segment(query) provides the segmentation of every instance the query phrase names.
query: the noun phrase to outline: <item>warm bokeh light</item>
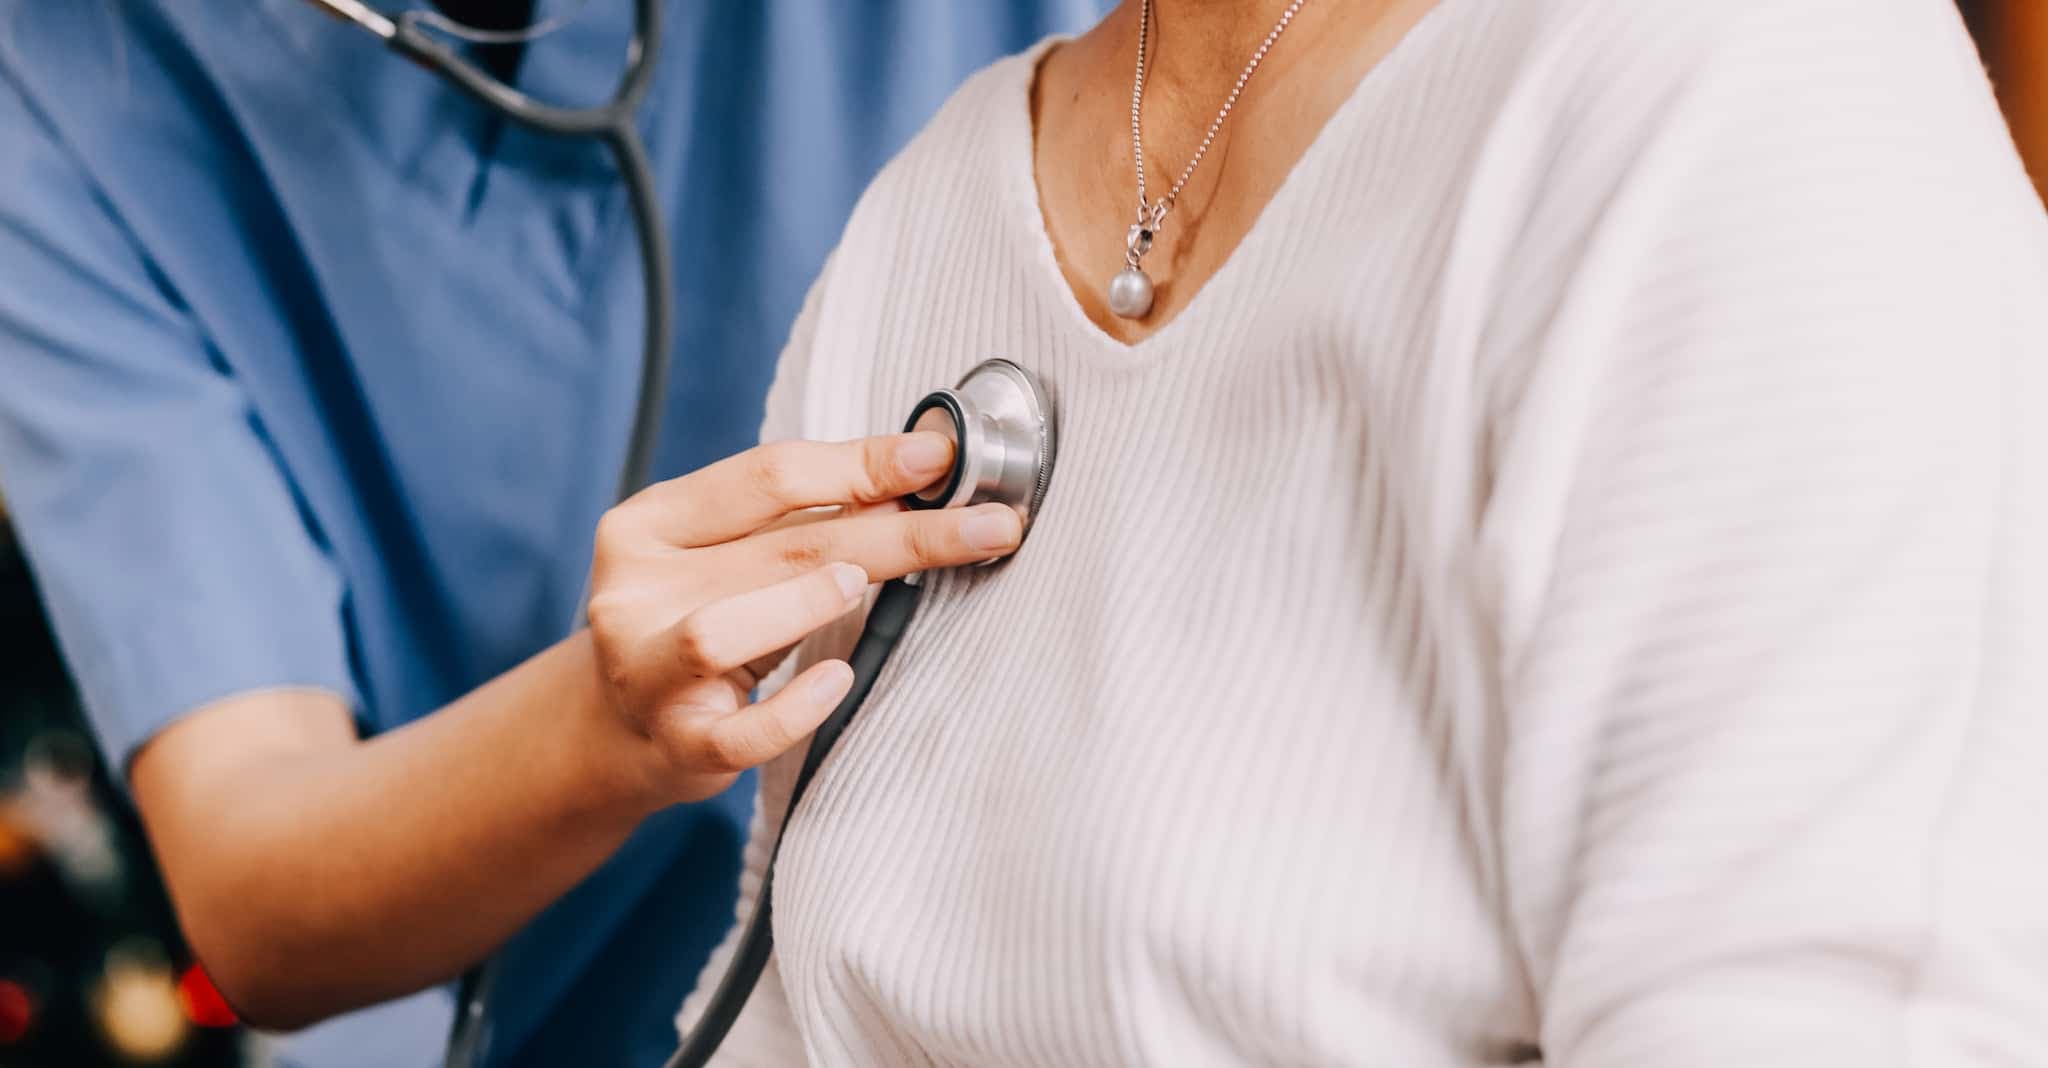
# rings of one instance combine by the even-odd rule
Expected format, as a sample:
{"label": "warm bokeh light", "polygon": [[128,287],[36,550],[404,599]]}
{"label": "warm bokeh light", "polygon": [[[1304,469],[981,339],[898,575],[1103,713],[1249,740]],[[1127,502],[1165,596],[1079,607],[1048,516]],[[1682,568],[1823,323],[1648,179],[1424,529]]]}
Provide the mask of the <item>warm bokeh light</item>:
{"label": "warm bokeh light", "polygon": [[165,1060],[178,1051],[190,1032],[171,971],[153,946],[125,945],[109,954],[107,967],[92,999],[100,1029],[111,1049],[132,1063],[147,1064]]}
{"label": "warm bokeh light", "polygon": [[34,860],[37,850],[35,839],[7,809],[4,803],[0,803],[0,881],[24,872]]}

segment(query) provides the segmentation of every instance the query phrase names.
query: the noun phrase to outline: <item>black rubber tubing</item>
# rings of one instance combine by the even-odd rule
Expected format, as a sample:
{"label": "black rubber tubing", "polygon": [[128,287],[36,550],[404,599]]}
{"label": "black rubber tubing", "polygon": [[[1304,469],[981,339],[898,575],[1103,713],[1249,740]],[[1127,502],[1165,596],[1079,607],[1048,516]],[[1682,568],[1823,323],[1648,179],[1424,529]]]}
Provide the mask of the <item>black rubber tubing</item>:
{"label": "black rubber tubing", "polygon": [[847,694],[815,732],[785,809],[784,834],[778,836],[762,878],[758,899],[728,967],[699,1021],[666,1064],[666,1068],[699,1068],[707,1064],[733,1026],[760,977],[772,951],[772,896],[776,861],[789,824],[812,779],[863,703],[916,610],[920,588],[900,578],[884,585],[849,660],[855,679]]}

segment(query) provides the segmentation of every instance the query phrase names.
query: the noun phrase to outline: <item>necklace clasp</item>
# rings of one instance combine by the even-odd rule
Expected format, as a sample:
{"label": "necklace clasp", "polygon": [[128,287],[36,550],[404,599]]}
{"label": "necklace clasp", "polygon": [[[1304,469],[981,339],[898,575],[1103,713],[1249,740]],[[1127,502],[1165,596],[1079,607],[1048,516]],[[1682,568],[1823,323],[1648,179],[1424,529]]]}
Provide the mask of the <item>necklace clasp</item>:
{"label": "necklace clasp", "polygon": [[1127,229],[1126,244],[1126,263],[1135,268],[1152,247],[1156,236],[1161,229],[1170,204],[1163,198],[1152,205],[1141,205],[1137,213],[1137,220]]}

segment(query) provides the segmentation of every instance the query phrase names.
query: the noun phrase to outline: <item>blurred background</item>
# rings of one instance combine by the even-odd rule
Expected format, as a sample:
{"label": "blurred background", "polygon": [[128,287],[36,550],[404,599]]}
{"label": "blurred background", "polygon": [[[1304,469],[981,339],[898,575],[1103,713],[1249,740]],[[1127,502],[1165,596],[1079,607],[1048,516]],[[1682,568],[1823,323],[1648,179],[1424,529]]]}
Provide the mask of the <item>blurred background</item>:
{"label": "blurred background", "polygon": [[[253,1066],[265,1063],[261,1038],[245,1033],[182,945],[139,827],[89,737],[18,546],[6,525],[4,501],[0,501],[0,1068],[89,1068],[96,1065]],[[2048,0],[1966,0],[1961,6],[1977,38],[2037,188],[2048,197]]]}

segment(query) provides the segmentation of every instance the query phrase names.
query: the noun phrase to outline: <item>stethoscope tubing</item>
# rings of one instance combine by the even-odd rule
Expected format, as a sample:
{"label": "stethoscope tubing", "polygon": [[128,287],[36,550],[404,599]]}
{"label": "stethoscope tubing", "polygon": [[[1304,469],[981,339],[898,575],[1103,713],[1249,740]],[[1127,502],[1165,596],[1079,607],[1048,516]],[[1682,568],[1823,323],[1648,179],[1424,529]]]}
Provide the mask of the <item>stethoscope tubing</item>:
{"label": "stethoscope tubing", "polygon": [[[854,718],[882,672],[915,613],[920,597],[920,586],[899,578],[883,585],[848,661],[855,678],[847,694],[815,731],[785,807],[782,824],[786,831],[818,770]],[[698,1068],[707,1064],[731,1029],[760,978],[773,949],[772,896],[776,864],[785,837],[779,833],[764,870],[757,901],[724,974],[699,1019],[664,1068]]]}
{"label": "stethoscope tubing", "polygon": [[[636,127],[636,115],[650,88],[661,45],[662,17],[660,0],[636,0],[634,29],[621,81],[607,103],[588,108],[565,108],[538,101],[481,70],[429,30],[419,11],[387,19],[353,3],[327,3],[328,9],[381,37],[388,47],[434,73],[500,115],[536,131],[553,136],[596,138],[609,147],[626,188],[637,237],[644,296],[642,348],[634,413],[614,492],[615,501],[622,501],[649,483],[665,409],[674,314],[673,263],[648,153]],[[444,1068],[470,1068],[481,1054],[486,1029],[485,1008],[497,968],[488,960],[466,973],[460,985]]]}
{"label": "stethoscope tubing", "polygon": [[651,87],[662,36],[661,4],[656,0],[635,0],[635,29],[628,51],[626,69],[610,101],[593,107],[567,108],[540,102],[481,70],[430,30],[418,11],[405,13],[390,22],[388,35],[373,27],[393,50],[432,71],[495,112],[537,131],[557,137],[594,137],[609,146],[626,187],[637,234],[644,295],[642,354],[634,416],[614,498],[622,501],[648,484],[665,407],[674,311],[672,254],[648,156],[636,125],[636,116]]}

